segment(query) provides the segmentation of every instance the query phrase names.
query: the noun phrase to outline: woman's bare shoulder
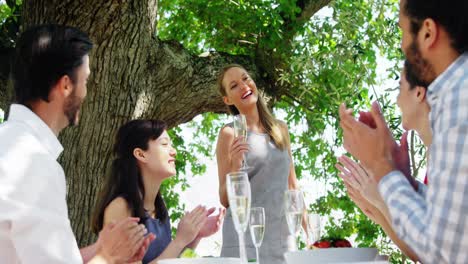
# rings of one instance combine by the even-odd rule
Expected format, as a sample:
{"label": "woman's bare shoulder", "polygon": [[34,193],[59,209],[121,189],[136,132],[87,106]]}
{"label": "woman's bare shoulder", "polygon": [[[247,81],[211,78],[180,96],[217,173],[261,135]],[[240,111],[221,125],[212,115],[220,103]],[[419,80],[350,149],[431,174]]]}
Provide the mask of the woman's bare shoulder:
{"label": "woman's bare shoulder", "polygon": [[119,220],[131,216],[131,212],[130,207],[127,201],[127,200],[120,196],[110,202],[108,206],[106,208],[104,212],[105,223],[112,221]]}

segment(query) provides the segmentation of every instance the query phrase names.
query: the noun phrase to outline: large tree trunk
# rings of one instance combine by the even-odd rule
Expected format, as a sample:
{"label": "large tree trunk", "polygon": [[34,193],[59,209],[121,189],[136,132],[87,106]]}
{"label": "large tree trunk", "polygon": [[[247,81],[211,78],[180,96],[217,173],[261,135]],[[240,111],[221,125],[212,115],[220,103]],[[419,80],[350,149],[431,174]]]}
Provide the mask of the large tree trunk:
{"label": "large tree trunk", "polygon": [[[65,149],[60,161],[67,175],[69,213],[73,228],[80,245],[85,245],[93,242],[94,238],[90,233],[89,220],[102,179],[110,162],[114,135],[119,126],[130,119],[139,118],[156,118],[164,120],[171,126],[189,121],[198,114],[209,111],[221,112],[225,108],[215,88],[216,71],[224,64],[235,59],[227,56],[214,55],[202,58],[191,55],[176,42],[163,42],[154,37],[155,32],[156,0],[142,1],[92,0],[86,4],[74,0],[46,1],[31,0],[24,2],[24,18],[25,26],[42,23],[57,23],[75,26],[89,33],[95,45],[91,55],[90,65],[92,73],[88,82],[88,94],[82,109],[80,122],[77,127],[64,130],[60,137]],[[248,58],[237,58],[236,61],[254,68]]]}
{"label": "large tree trunk", "polygon": [[0,104],[0,109],[7,110],[8,105],[13,99],[13,90],[9,81],[9,75],[12,57],[14,52],[12,48],[0,48]]}
{"label": "large tree trunk", "polygon": [[[88,84],[88,94],[82,109],[80,124],[76,127],[67,129],[61,134],[60,139],[65,149],[60,161],[67,176],[67,183],[69,214],[76,237],[81,246],[92,243],[96,237],[91,234],[89,220],[93,210],[97,192],[112,157],[111,152],[114,136],[118,127],[126,121],[136,118],[156,118],[165,120],[171,127],[188,121],[198,114],[210,111],[221,112],[225,109],[215,86],[216,73],[223,64],[234,62],[240,63],[252,71],[260,87],[264,87],[266,92],[276,90],[274,81],[259,76],[273,76],[274,65],[268,65],[268,56],[258,56],[256,60],[246,57],[232,56],[225,54],[211,54],[206,57],[198,57],[190,54],[176,42],[165,42],[158,39],[156,33],[157,0],[136,0],[132,1],[110,0],[24,0],[23,5],[23,28],[34,24],[49,23],[65,24],[78,27],[89,34],[95,45],[90,58],[91,74]],[[306,3],[313,2],[327,3],[331,0],[300,0],[304,13],[314,10],[309,17],[319,8]],[[4,78],[0,75],[0,107],[5,107],[6,84]],[[0,73],[7,70],[0,69]]]}

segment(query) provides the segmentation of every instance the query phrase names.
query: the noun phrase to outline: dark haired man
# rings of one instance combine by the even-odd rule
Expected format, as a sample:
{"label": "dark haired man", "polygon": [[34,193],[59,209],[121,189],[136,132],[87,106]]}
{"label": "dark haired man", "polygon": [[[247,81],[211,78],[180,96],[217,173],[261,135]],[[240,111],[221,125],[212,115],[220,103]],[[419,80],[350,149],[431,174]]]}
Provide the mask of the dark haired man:
{"label": "dark haired man", "polygon": [[351,110],[344,105],[340,106],[340,116],[345,148],[366,167],[370,170],[379,183],[379,190],[390,211],[393,226],[400,238],[410,246],[423,263],[460,263],[468,261],[468,174],[468,15],[468,0],[400,0],[400,9],[399,24],[403,32],[402,49],[415,72],[416,77],[424,83],[428,84],[427,100],[431,108],[430,119],[433,136],[432,144],[429,150],[428,173],[429,186],[418,185],[416,191],[402,173],[408,171],[401,161],[402,151],[395,143],[387,126],[377,103],[372,104],[371,114],[376,127],[371,127],[354,119]]}
{"label": "dark haired man", "polygon": [[18,40],[12,75],[17,104],[12,104],[7,121],[0,126],[0,260],[4,263],[121,263],[142,258],[149,243],[153,236],[144,237],[145,228],[137,223],[138,219],[129,218],[117,223],[102,231],[96,243],[86,248],[79,250],[71,228],[67,210],[65,176],[62,168],[56,160],[63,149],[57,137],[64,128],[78,123],[80,107],[86,95],[86,83],[90,72],[88,55],[93,45],[85,33],[73,27],[54,25],[41,25],[26,30]]}

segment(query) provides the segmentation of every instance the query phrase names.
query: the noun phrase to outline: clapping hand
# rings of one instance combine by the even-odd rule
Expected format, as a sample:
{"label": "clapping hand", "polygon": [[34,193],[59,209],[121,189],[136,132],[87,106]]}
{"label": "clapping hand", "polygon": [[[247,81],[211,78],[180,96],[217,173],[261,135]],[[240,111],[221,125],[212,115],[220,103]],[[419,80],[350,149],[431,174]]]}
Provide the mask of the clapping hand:
{"label": "clapping hand", "polygon": [[369,202],[355,189],[352,186],[345,182],[345,184],[348,194],[350,198],[362,211],[365,215],[375,223],[378,224],[382,224],[384,220],[381,213],[380,214],[379,209],[374,206]]}
{"label": "clapping hand", "polygon": [[373,204],[376,208],[383,208],[385,205],[383,199],[382,199],[378,190],[378,184],[374,178],[356,162],[346,156],[341,156],[339,159],[340,164],[335,165],[340,172],[339,176],[349,185],[357,192],[369,202]]}
{"label": "clapping hand", "polygon": [[195,240],[200,231],[205,224],[208,218],[207,215],[208,212],[204,206],[199,205],[194,209],[190,212],[183,216],[179,223],[175,240],[180,241],[181,245],[186,246],[190,243]]}
{"label": "clapping hand", "polygon": [[210,236],[214,234],[219,231],[219,230],[222,225],[226,211],[226,209],[224,208],[220,208],[219,214],[215,215],[210,215],[217,209],[213,207],[208,210],[207,215],[208,217],[204,225],[198,234],[197,238],[202,238]]}
{"label": "clapping hand", "polygon": [[105,226],[99,234],[98,241],[96,242],[97,248],[97,255],[109,261],[118,263],[132,261],[137,261],[142,259],[151,241],[155,239],[154,234],[145,235],[147,231],[144,225],[139,225],[138,222],[139,218],[130,217],[115,223],[111,223]]}
{"label": "clapping hand", "polygon": [[383,116],[380,107],[377,102],[374,102],[370,112],[360,112],[359,120],[355,120],[352,114],[352,109],[347,109],[344,104],[340,106],[340,124],[343,130],[343,138],[345,149],[362,163],[368,170],[376,180],[378,182],[384,176],[394,169],[399,170],[407,177],[414,188],[416,185],[410,174],[408,149],[407,138],[407,133],[404,133],[399,145],[394,139]]}

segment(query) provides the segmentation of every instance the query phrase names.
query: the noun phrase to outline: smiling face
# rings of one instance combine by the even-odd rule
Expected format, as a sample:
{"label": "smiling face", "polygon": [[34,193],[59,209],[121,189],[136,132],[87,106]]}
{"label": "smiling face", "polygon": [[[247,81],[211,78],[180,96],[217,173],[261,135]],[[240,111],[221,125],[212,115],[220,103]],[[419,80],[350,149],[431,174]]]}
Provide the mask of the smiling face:
{"label": "smiling face", "polygon": [[153,175],[157,175],[163,178],[167,178],[176,174],[176,168],[175,161],[176,151],[168,134],[166,130],[156,139],[148,141],[148,149],[145,151],[139,149],[135,154],[140,162],[141,166],[145,166],[147,170],[151,172]]}
{"label": "smiling face", "polygon": [[405,130],[416,130],[420,129],[420,125],[428,123],[428,114],[429,108],[427,104],[426,97],[426,88],[419,86],[412,87],[406,78],[405,68],[401,73],[400,82],[400,88],[399,93],[397,97],[397,104],[400,109],[402,118],[402,125]]}
{"label": "smiling face", "polygon": [[255,106],[258,100],[258,91],[255,83],[246,70],[238,67],[232,67],[225,72],[222,82],[222,85],[226,93],[223,97],[225,104],[234,106],[239,110]]}

